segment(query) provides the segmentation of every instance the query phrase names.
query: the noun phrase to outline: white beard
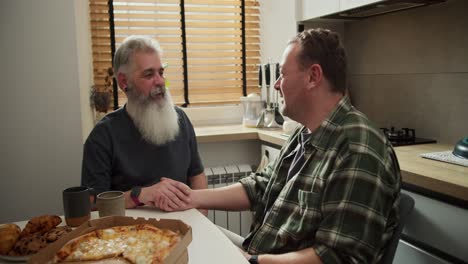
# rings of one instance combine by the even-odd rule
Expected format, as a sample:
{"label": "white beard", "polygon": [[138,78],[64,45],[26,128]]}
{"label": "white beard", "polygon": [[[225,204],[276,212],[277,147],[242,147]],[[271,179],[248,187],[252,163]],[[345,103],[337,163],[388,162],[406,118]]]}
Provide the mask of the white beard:
{"label": "white beard", "polygon": [[151,96],[166,89],[163,87],[157,87],[153,89],[150,95],[146,97],[139,93],[132,84],[129,88],[127,92],[128,101],[126,109],[143,138],[148,142],[157,145],[163,145],[175,139],[179,132],[179,128],[178,115],[176,111],[171,97],[168,90],[166,90],[163,98],[154,100]]}

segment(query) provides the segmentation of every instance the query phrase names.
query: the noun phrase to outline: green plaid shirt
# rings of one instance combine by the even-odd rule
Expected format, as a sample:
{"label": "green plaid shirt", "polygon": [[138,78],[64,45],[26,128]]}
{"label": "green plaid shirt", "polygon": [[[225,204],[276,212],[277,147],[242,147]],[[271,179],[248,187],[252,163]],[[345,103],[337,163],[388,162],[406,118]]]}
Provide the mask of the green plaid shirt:
{"label": "green plaid shirt", "polygon": [[240,181],[246,190],[255,213],[254,221],[251,232],[245,239],[243,246],[250,254],[270,253],[275,254],[284,253],[312,247],[324,263],[375,263],[379,261],[398,221],[398,209],[401,180],[398,162],[392,147],[381,131],[373,126],[364,114],[356,110],[351,104],[349,98],[345,96],[321,125],[312,134],[310,139],[305,145],[305,165],[287,181],[288,173],[301,132],[305,129],[302,125],[292,134],[281,150],[279,157],[262,171]]}

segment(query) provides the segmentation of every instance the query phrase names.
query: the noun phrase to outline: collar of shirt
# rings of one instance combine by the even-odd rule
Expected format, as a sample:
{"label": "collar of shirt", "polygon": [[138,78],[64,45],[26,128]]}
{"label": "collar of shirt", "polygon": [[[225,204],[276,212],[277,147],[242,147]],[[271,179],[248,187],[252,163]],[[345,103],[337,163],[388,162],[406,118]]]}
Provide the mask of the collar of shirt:
{"label": "collar of shirt", "polygon": [[[354,108],[351,104],[349,97],[346,94],[338,103],[328,116],[315,131],[313,131],[309,140],[304,144],[305,148],[306,154],[314,148],[323,150],[327,149],[328,145],[334,142],[330,142],[330,140],[333,136],[336,130],[339,129],[340,121],[344,119],[347,113]],[[303,131],[304,127],[303,125],[299,131]]]}

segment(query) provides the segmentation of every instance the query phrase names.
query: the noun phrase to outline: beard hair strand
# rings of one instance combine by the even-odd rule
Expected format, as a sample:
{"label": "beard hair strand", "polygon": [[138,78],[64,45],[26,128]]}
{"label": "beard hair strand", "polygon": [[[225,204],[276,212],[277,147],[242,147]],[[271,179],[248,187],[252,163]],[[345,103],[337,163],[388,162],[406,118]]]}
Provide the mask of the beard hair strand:
{"label": "beard hair strand", "polygon": [[137,91],[135,89],[131,89],[127,94],[128,99],[127,106],[127,110],[135,125],[141,134],[144,140],[155,145],[163,145],[174,140],[179,132],[179,119],[169,92],[166,90],[163,98],[153,102],[152,98],[144,98],[139,94],[133,94]]}

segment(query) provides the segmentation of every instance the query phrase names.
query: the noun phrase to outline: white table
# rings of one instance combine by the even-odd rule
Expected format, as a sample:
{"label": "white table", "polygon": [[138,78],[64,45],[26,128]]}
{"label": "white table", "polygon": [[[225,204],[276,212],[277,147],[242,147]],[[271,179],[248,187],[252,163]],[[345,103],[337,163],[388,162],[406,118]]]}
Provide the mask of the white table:
{"label": "white table", "polygon": [[[230,240],[207,218],[196,209],[178,212],[164,212],[151,208],[140,208],[136,209],[126,209],[126,216],[152,218],[176,219],[181,220],[192,227],[192,241],[188,247],[189,263],[193,264],[210,263],[236,264],[243,263],[248,263],[237,247],[232,244]],[[23,221],[15,223],[22,228],[26,225],[27,221]],[[91,219],[99,218],[97,212],[92,212]],[[8,263],[1,260],[0,263]]]}

